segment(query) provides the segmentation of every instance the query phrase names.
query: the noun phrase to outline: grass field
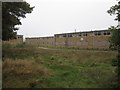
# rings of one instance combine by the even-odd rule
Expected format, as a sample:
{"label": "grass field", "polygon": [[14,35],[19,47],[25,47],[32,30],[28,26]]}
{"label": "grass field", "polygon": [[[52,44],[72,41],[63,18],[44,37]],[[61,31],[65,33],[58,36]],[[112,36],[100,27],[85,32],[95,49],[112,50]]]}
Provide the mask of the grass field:
{"label": "grass field", "polygon": [[113,51],[103,52],[98,52],[90,50],[86,51],[76,50],[63,50],[65,49],[59,50],[53,50],[43,49],[32,47],[20,47],[22,46],[13,47],[8,45],[4,45],[2,50],[3,56],[3,88],[52,88],[107,88],[111,87],[114,83],[115,75],[115,67],[112,66],[112,59],[116,58],[117,52]]}

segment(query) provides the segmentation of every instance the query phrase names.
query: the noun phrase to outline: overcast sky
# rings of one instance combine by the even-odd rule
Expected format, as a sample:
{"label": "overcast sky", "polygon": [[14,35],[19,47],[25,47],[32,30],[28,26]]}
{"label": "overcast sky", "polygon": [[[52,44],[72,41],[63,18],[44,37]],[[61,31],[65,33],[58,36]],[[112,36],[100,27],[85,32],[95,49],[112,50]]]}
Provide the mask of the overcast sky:
{"label": "overcast sky", "polygon": [[31,6],[35,6],[32,13],[31,14],[27,14],[25,19],[21,19],[22,25],[19,26],[20,30],[19,28],[18,34],[21,34],[25,36],[23,37],[39,37],[48,36],[52,36],[55,34],[61,33],[65,33],[74,32],[76,28],[77,33],[78,32],[80,31],[99,30],[103,30],[113,25],[117,25],[117,21],[114,21],[115,16],[110,16],[107,12],[108,9],[115,4],[117,4],[117,1],[115,0],[26,0]]}

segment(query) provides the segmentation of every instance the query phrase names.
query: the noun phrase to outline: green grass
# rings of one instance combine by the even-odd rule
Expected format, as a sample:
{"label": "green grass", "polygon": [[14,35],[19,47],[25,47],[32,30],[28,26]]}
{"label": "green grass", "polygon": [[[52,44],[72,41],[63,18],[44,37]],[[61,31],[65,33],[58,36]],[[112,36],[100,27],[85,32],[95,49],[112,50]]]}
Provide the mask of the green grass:
{"label": "green grass", "polygon": [[115,71],[115,67],[112,66],[112,59],[116,58],[117,52],[116,52],[111,51],[107,52],[84,51],[78,50],[69,50],[65,49],[59,50],[45,50],[34,47],[23,47],[22,45],[17,47],[5,46],[8,48],[3,48],[3,88],[32,88],[30,87],[37,88],[108,88],[112,87],[111,85],[114,80],[115,74],[114,69]]}

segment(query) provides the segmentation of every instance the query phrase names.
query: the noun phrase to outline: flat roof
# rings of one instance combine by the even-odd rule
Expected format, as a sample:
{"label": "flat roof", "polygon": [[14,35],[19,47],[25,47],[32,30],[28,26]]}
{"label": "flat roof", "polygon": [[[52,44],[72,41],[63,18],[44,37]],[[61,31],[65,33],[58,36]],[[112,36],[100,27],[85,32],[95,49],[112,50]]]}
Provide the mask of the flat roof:
{"label": "flat roof", "polygon": [[[85,31],[76,32],[66,33],[55,34],[53,35],[57,35],[70,34],[75,34],[82,33],[95,32],[108,31],[107,29],[105,30],[97,30]],[[48,36],[46,37],[26,37],[26,39],[33,39],[46,38],[54,38],[54,36]],[[23,36],[23,35],[22,34],[22,36]]]}
{"label": "flat roof", "polygon": [[24,36],[22,35],[15,35],[18,36]]}
{"label": "flat roof", "polygon": [[83,33],[94,32],[107,31],[109,30],[93,30],[95,31],[90,30],[92,31],[87,31],[75,32],[67,33],[55,34],[53,35],[59,35],[68,34],[72,34]]}
{"label": "flat roof", "polygon": [[53,38],[55,36],[49,36],[45,37],[26,37],[26,40],[28,38],[33,39],[44,38]]}

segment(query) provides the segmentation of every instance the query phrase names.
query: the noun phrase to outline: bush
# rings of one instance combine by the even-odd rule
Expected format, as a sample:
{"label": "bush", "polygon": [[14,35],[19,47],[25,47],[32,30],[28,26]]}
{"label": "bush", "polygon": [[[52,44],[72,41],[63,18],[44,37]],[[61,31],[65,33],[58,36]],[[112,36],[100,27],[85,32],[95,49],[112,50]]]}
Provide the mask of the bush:
{"label": "bush", "polygon": [[115,59],[112,59],[112,66],[117,66],[118,65],[118,61],[116,57]]}

